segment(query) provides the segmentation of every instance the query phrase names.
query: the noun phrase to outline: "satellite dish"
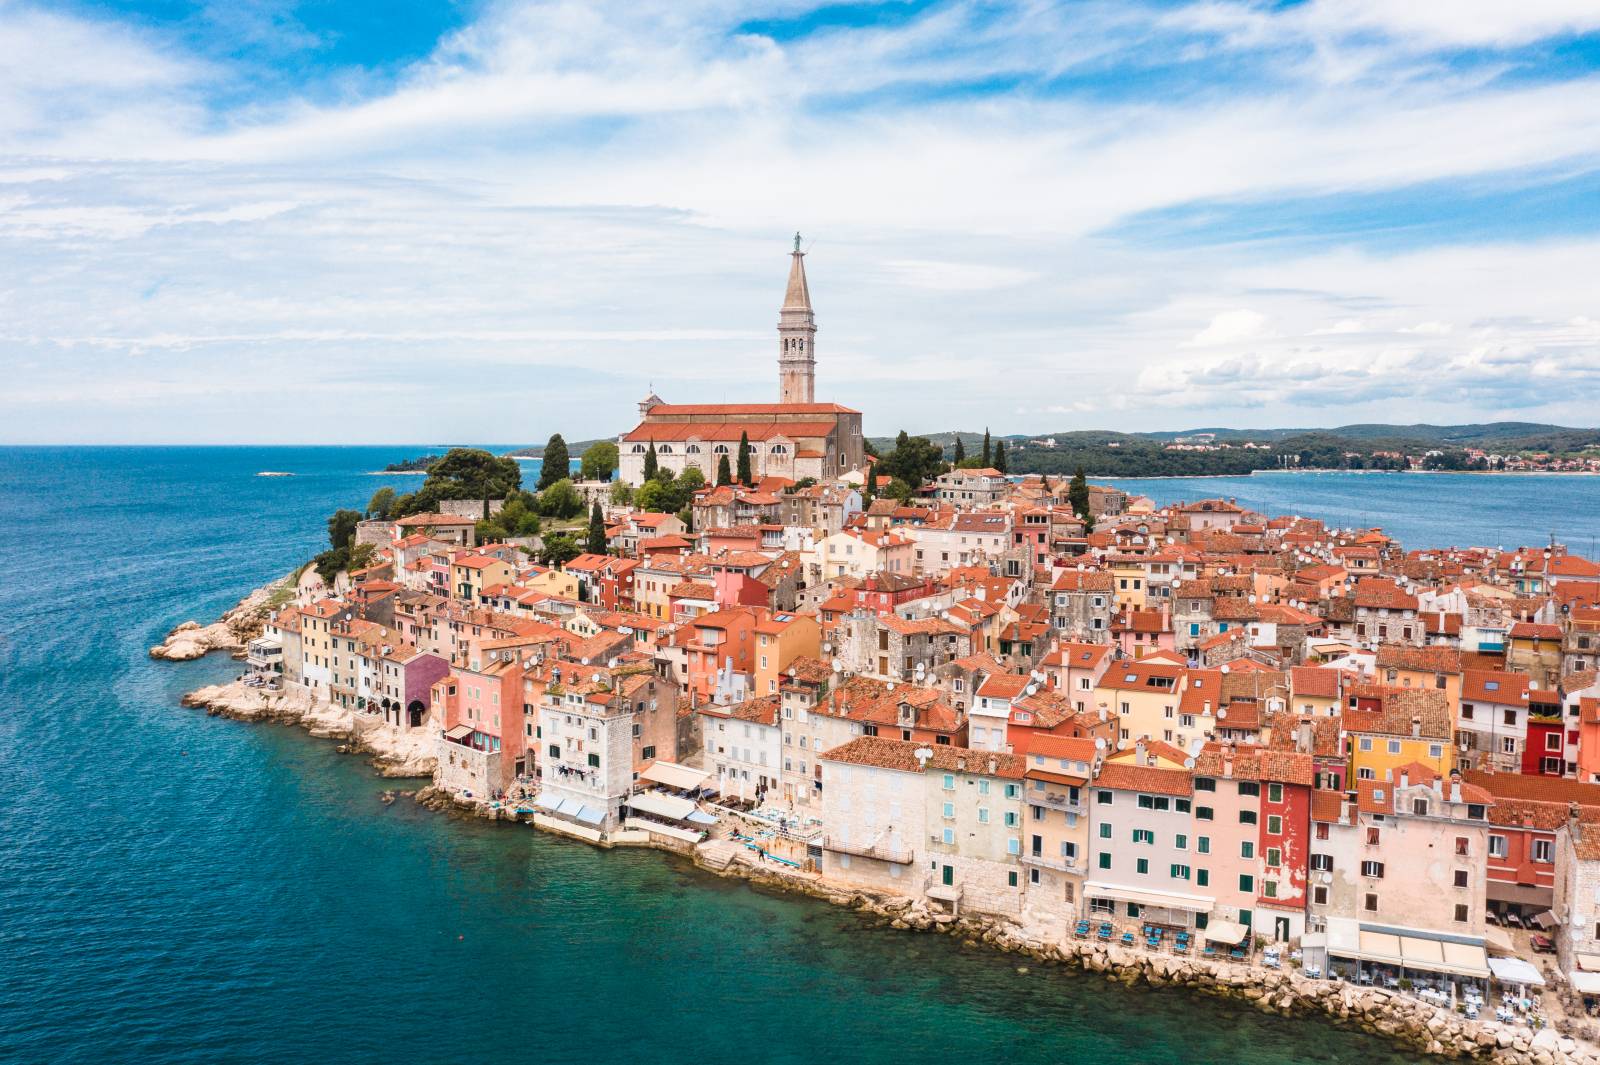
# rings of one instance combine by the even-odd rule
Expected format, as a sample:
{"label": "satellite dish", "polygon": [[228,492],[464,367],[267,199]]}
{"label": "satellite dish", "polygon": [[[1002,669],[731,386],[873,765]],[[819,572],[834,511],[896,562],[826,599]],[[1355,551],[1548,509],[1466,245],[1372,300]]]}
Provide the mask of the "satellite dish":
{"label": "satellite dish", "polygon": [[1117,742],[1117,750],[1126,750],[1129,746],[1129,741],[1125,738],[1120,738]]}
{"label": "satellite dish", "polygon": [[1227,715],[1227,711],[1226,708],[1219,708],[1216,712],[1216,717],[1218,720],[1225,719]]}
{"label": "satellite dish", "polygon": [[831,667],[834,673],[842,672],[843,668],[842,662],[837,658],[832,659]]}
{"label": "satellite dish", "polygon": [[1024,692],[1026,696],[1032,696],[1037,693],[1038,688],[1036,684],[1030,684],[1025,687]]}
{"label": "satellite dish", "polygon": [[1192,770],[1195,766],[1196,762],[1193,757],[1187,757],[1184,761],[1184,768]]}
{"label": "satellite dish", "polygon": [[1103,752],[1107,746],[1107,742],[1104,737],[1096,737],[1094,741],[1095,748],[1097,752]]}

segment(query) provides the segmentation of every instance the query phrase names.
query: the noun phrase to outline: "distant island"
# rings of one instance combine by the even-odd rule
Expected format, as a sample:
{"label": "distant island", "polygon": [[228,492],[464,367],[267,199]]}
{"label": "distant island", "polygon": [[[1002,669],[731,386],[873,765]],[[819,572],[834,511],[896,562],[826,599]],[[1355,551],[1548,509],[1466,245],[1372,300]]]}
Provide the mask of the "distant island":
{"label": "distant island", "polygon": [[[1409,470],[1501,472],[1600,472],[1600,430],[1521,422],[1456,425],[1355,424],[1331,428],[1241,430],[1226,428],[1206,428],[1172,432],[1132,433],[1098,430],[993,436],[988,460],[983,459],[985,432],[962,431],[925,434],[929,442],[944,449],[945,458],[963,465],[993,465],[1008,473],[1071,476],[1080,468],[1090,477],[1214,476],[1241,475],[1270,470]],[[885,438],[868,441],[880,454],[892,449],[895,441]]]}
{"label": "distant island", "polygon": [[383,468],[382,473],[426,473],[442,456],[435,454],[428,454],[391,463]]}

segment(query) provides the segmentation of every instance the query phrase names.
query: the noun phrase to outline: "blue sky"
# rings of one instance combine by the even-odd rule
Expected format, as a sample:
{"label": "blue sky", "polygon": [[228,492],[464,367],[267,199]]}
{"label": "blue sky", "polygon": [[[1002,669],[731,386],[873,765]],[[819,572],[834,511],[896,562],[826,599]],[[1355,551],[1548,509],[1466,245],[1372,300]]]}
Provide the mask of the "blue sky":
{"label": "blue sky", "polygon": [[648,385],[670,400],[765,400],[774,394],[775,323],[792,232],[803,231],[818,321],[819,395],[864,409],[869,431],[1125,429],[1527,419],[1591,425],[1600,360],[1600,6],[1591,1],[1039,3],[1026,0],[830,4],[685,0],[670,5],[397,0],[71,0],[47,4],[0,0],[0,367],[0,442],[384,442],[422,439],[582,437],[622,429]]}

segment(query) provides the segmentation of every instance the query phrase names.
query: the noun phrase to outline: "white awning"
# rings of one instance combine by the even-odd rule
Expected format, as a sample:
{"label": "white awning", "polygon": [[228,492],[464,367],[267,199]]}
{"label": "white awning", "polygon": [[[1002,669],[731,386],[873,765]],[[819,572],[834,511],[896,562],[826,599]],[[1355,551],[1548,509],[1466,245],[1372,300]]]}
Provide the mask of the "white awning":
{"label": "white awning", "polygon": [[641,779],[676,789],[686,791],[692,790],[702,785],[710,774],[671,762],[658,760],[654,762],[640,774]]}
{"label": "white awning", "polygon": [[1202,933],[1208,942],[1226,946],[1233,946],[1238,944],[1248,936],[1248,928],[1236,922],[1224,920],[1209,921]]}
{"label": "white awning", "polygon": [[627,800],[627,804],[634,812],[654,815],[673,820],[685,820],[696,808],[695,804],[689,800],[655,791],[650,791],[634,795]]}
{"label": "white awning", "polygon": [[1532,917],[1532,922],[1542,929],[1548,931],[1557,927],[1559,923],[1551,910],[1546,910]]}
{"label": "white awning", "polygon": [[1328,925],[1330,955],[1356,960],[1369,961],[1408,969],[1479,978],[1490,975],[1487,956],[1481,941],[1463,941],[1422,930],[1358,925],[1352,921],[1331,918]]}
{"label": "white awning", "polygon": [[1579,970],[1586,972],[1600,972],[1600,955],[1589,953],[1576,953],[1575,960]]}
{"label": "white awning", "polygon": [[1133,888],[1099,882],[1087,882],[1084,886],[1084,894],[1091,898],[1107,898],[1160,908],[1175,909],[1207,914],[1214,908],[1214,898]]}
{"label": "white awning", "polygon": [[1586,972],[1579,971],[1568,974],[1567,979],[1572,988],[1582,994],[1600,994],[1600,973]]}
{"label": "white awning", "polygon": [[579,820],[594,825],[601,824],[604,820],[604,812],[589,806],[580,804],[578,809],[572,815]]}
{"label": "white awning", "polygon": [[472,726],[465,724],[459,724],[446,731],[445,736],[448,740],[458,741],[472,734],[474,730]]}
{"label": "white awning", "polygon": [[1485,942],[1487,947],[1491,952],[1503,955],[1513,955],[1517,952],[1508,933],[1503,929],[1488,925],[1485,930]]}
{"label": "white awning", "polygon": [[702,833],[696,831],[630,817],[624,822],[627,828],[639,830],[685,841],[691,843],[699,843]]}
{"label": "white awning", "polygon": [[1545,981],[1538,969],[1530,963],[1520,958],[1491,958],[1488,962],[1489,968],[1496,980],[1505,983],[1539,987],[1544,986]]}

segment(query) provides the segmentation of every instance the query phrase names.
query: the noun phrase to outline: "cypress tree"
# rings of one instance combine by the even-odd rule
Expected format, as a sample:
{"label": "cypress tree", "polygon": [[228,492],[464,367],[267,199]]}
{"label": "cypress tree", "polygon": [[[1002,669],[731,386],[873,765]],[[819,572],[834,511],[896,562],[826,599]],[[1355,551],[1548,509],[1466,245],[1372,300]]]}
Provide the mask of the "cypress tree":
{"label": "cypress tree", "polygon": [[604,514],[600,503],[597,499],[593,504],[590,511],[586,550],[593,554],[605,554],[607,550],[607,544]]}
{"label": "cypress tree", "polygon": [[953,464],[958,466],[966,459],[963,441],[958,433],[956,436],[953,455]]}
{"label": "cypress tree", "polygon": [[737,463],[737,475],[739,482],[747,486],[753,486],[754,483],[751,470],[750,449],[747,432],[742,431],[739,446],[739,451]]}
{"label": "cypress tree", "polygon": [[1005,454],[1004,441],[1002,440],[995,443],[994,456],[994,467],[999,473],[1004,474],[1007,472]]}
{"label": "cypress tree", "polygon": [[570,459],[567,446],[561,434],[557,433],[551,436],[544,450],[540,478],[536,490],[541,491],[560,480],[571,477],[570,468]]}
{"label": "cypress tree", "polygon": [[719,457],[715,482],[718,487],[731,484],[733,478],[728,457],[725,453]]}
{"label": "cypress tree", "polygon": [[1090,496],[1084,468],[1080,465],[1077,469],[1069,485],[1068,492],[1068,501],[1075,514],[1081,519],[1087,521],[1090,516]]}
{"label": "cypress tree", "polygon": [[658,466],[657,453],[651,440],[644,460],[643,471],[643,480],[649,481],[655,478]]}
{"label": "cypress tree", "polygon": [[984,433],[982,449],[982,467],[989,468],[992,464],[993,460],[990,433],[986,426]]}

